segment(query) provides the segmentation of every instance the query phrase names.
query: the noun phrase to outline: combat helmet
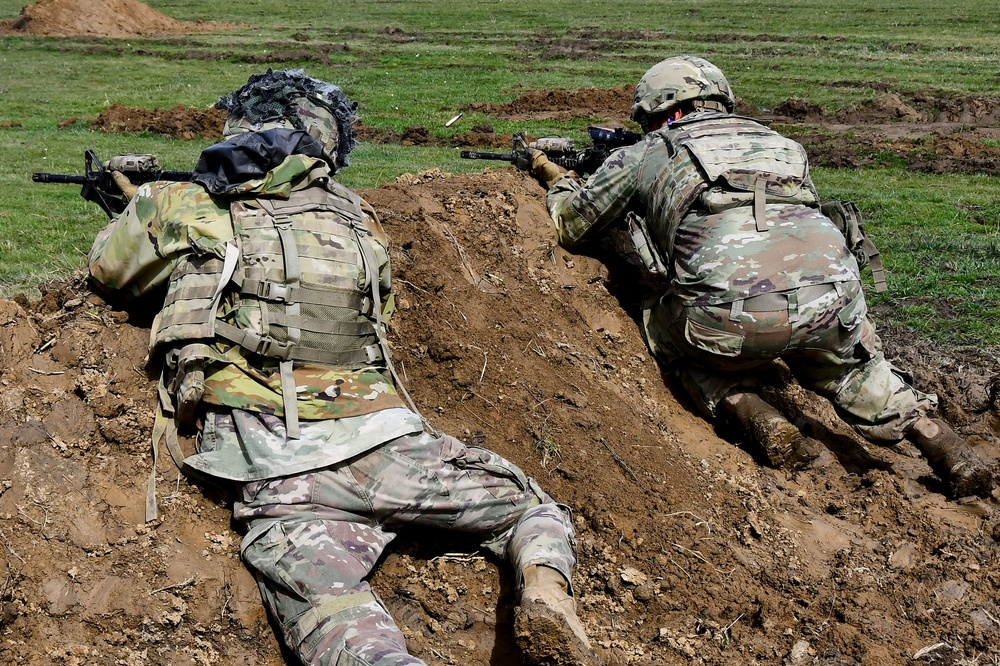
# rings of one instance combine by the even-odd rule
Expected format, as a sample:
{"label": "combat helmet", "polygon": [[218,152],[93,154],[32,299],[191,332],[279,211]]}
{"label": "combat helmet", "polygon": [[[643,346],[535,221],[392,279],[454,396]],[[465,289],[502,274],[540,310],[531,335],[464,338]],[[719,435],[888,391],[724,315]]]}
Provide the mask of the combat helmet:
{"label": "combat helmet", "polygon": [[720,69],[703,58],[685,55],[668,58],[657,63],[645,73],[636,86],[631,111],[631,118],[639,123],[644,131],[648,131],[648,118],[664,112],[684,101],[695,100],[697,106],[732,113],[735,108],[736,100],[729,83]]}
{"label": "combat helmet", "polygon": [[352,125],[357,116],[357,103],[349,101],[339,87],[305,75],[302,70],[287,70],[275,71],[268,69],[266,73],[252,75],[244,86],[219,99],[214,108],[227,111],[228,115],[223,132],[226,138],[242,133],[282,127],[306,131],[321,144],[330,164],[338,171],[349,165],[349,154],[356,144],[356,137]]}

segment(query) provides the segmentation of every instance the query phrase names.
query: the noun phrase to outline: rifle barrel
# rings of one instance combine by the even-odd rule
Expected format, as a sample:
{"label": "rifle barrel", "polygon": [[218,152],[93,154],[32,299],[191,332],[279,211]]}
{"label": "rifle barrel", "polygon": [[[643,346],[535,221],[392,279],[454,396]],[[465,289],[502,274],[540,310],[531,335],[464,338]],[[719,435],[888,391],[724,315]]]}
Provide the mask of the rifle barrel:
{"label": "rifle barrel", "polygon": [[86,184],[88,180],[86,176],[45,173],[36,172],[32,174],[32,182],[51,183]]}
{"label": "rifle barrel", "polygon": [[190,171],[170,170],[165,170],[156,174],[156,177],[151,180],[155,180],[183,182],[191,181],[194,173]]}
{"label": "rifle barrel", "polygon": [[471,151],[461,151],[460,158],[470,159],[497,160],[506,161],[513,163],[516,158],[512,153],[498,153]]}
{"label": "rifle barrel", "polygon": [[[186,182],[192,179],[193,173],[189,171],[171,170],[165,170],[160,172],[138,173],[126,173],[125,175],[131,178],[135,184],[158,181]],[[37,172],[32,174],[32,181],[42,183],[71,184],[85,184],[93,180],[83,175],[71,175]]]}

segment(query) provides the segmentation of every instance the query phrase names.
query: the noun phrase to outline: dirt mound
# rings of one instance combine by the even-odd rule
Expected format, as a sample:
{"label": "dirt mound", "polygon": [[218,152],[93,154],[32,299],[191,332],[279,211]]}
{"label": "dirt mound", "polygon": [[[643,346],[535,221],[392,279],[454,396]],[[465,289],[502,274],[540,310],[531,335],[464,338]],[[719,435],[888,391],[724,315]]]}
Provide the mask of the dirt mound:
{"label": "dirt mound", "polygon": [[964,173],[1000,174],[1000,148],[995,143],[1000,134],[961,132],[949,133],[945,130],[938,130],[932,133],[911,132],[899,137],[881,127],[854,129],[848,141],[840,131],[818,135],[804,132],[796,128],[787,128],[786,134],[797,140],[805,146],[812,165],[842,168],[856,168],[868,166],[887,166],[903,164],[909,169],[939,174]]}
{"label": "dirt mound", "polygon": [[[901,117],[900,106],[889,99],[877,105],[884,124],[851,125],[827,117],[820,107],[797,100],[788,100],[774,109],[773,114],[760,116],[767,122],[779,124],[784,132],[806,145],[812,165],[850,168],[904,163],[908,168],[936,173],[1000,173],[1000,149],[996,145],[1000,130],[989,126],[970,129],[967,123],[894,122],[889,119]],[[203,138],[213,140],[221,138],[225,113],[214,108],[200,109],[178,105],[169,109],[147,109],[115,103],[90,122],[91,128],[105,132],[153,132],[181,139]],[[470,130],[447,137],[436,137],[424,126],[409,126],[399,133],[390,128],[376,128],[359,121],[354,127],[360,141],[400,144],[406,146],[440,146],[486,148],[508,153],[512,142],[511,134],[496,134],[491,125],[475,125]],[[980,110],[978,118],[991,123],[988,102],[980,100],[955,105],[957,117]],[[80,120],[74,117],[63,120],[59,126],[68,126]],[[755,116],[752,109],[737,108],[738,113]],[[587,111],[561,111],[583,118]],[[871,120],[877,112],[873,111],[864,116]],[[830,121],[817,124],[817,117]]]}
{"label": "dirt mound", "polygon": [[497,134],[491,125],[475,125],[469,130],[445,138],[433,136],[428,128],[421,126],[409,126],[399,133],[391,128],[379,129],[359,121],[353,124],[359,140],[373,143],[400,144],[404,146],[471,147],[494,148],[508,148],[508,153],[512,142],[512,134]]}
{"label": "dirt mound", "polygon": [[[575,513],[581,562],[575,580],[581,615],[595,644],[629,664],[852,664],[969,663],[1000,658],[999,531],[995,501],[945,502],[937,479],[906,443],[894,449],[858,448],[825,403],[791,384],[773,391],[802,425],[824,433],[835,453],[815,468],[793,474],[762,467],[754,452],[722,440],[662,378],[638,334],[635,278],[624,266],[566,252],[554,245],[541,187],[511,168],[457,177],[429,171],[362,194],[377,208],[392,240],[398,309],[390,334],[398,366],[422,412],[439,428],[495,449],[520,464]],[[284,663],[250,578],[238,561],[238,535],[231,532],[228,503],[220,493],[181,480],[169,459],[159,461],[157,479],[162,519],[141,525],[155,384],[144,364],[150,313],[117,311],[73,281],[43,287],[40,301],[0,302],[0,636],[0,663]],[[522,661],[512,643],[514,598],[509,575],[459,537],[423,533],[420,543],[404,535],[394,543],[372,583],[401,624],[412,651],[432,665],[517,666]],[[977,358],[951,358],[908,339],[900,364],[913,370],[920,385],[940,392],[945,414],[986,456],[997,458],[1000,413],[987,386],[993,371]]]}
{"label": "dirt mound", "polygon": [[462,107],[463,111],[473,111],[517,121],[530,120],[565,120],[579,118],[596,118],[621,120],[629,117],[634,87],[624,85],[609,89],[590,88],[577,90],[550,90],[526,91],[510,102],[499,104],[478,102],[468,104]]}
{"label": "dirt mound", "polygon": [[[215,140],[221,138],[226,116],[225,112],[214,108],[202,109],[178,105],[168,109],[147,109],[114,103],[89,122],[91,128],[104,132],[152,132],[180,139],[202,138]],[[431,146],[502,148],[511,148],[512,134],[497,134],[491,125],[475,125],[469,130],[444,138],[432,136],[427,128],[422,126],[411,126],[398,133],[391,128],[381,129],[366,125],[360,120],[353,125],[359,140],[374,143],[392,143],[407,146],[420,145]],[[80,121],[75,117],[65,119],[58,124],[61,128]]]}
{"label": "dirt mound", "polygon": [[40,36],[70,36],[131,37],[164,34],[182,34],[220,30],[232,27],[226,24],[178,21],[135,0],[39,0],[23,7],[17,19],[0,22],[0,33]]}
{"label": "dirt mound", "polygon": [[115,103],[100,113],[90,124],[93,129],[104,132],[151,132],[165,135],[180,139],[205,138],[215,140],[221,139],[227,112],[213,108],[201,109],[177,105],[169,109],[146,109],[126,106]]}
{"label": "dirt mound", "polygon": [[[755,109],[738,100],[737,113],[759,118],[806,145],[812,165],[851,168],[900,164],[912,169],[936,173],[973,173],[1000,174],[1000,100],[967,96],[955,98],[924,92],[905,100],[897,94],[888,92],[855,108],[829,113],[817,105],[790,98],[770,111]],[[531,91],[504,105],[477,103],[464,106],[465,111],[478,111],[501,117],[524,120],[598,118],[615,121],[628,116],[631,99],[631,90],[624,86],[610,89]],[[170,109],[146,109],[114,104],[89,123],[96,130],[108,132],[154,132],[182,139],[202,138],[219,139],[225,114],[215,109],[202,110],[178,105]],[[426,126],[410,126],[399,132],[391,128],[375,128],[360,121],[354,125],[360,140],[375,143],[393,143],[409,146],[443,146],[500,149],[507,153],[512,141],[511,134],[496,134],[490,125],[481,124],[448,137],[434,136]],[[64,120],[60,126],[76,123],[77,117]]]}
{"label": "dirt mound", "polygon": [[839,123],[855,125],[886,123],[908,123],[932,125],[959,124],[976,127],[1000,127],[1000,99],[964,95],[955,97],[947,94],[924,90],[905,99],[897,93],[886,91],[874,99],[866,101],[856,106],[829,113],[819,106],[796,99],[788,99],[768,113],[759,111],[755,114],[772,121],[784,118],[806,123],[819,124]]}

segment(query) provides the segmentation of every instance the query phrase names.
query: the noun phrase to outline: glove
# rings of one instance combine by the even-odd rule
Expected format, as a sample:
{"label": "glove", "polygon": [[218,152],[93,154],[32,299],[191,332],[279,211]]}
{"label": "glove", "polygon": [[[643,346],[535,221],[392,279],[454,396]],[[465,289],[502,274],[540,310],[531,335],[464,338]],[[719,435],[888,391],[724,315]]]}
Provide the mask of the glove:
{"label": "glove", "polygon": [[531,160],[531,173],[547,188],[551,187],[558,178],[568,172],[565,169],[551,162],[543,151],[535,148],[528,148],[528,155]]}
{"label": "glove", "polygon": [[118,171],[112,171],[112,178],[127,200],[131,200],[135,195],[137,190],[137,186],[131,183],[127,176]]}

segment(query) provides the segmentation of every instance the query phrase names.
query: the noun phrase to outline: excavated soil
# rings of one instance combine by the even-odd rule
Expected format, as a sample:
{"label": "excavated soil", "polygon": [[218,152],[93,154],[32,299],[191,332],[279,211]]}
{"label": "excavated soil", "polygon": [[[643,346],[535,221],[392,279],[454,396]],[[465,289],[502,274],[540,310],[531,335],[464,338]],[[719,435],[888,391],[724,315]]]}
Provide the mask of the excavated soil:
{"label": "excavated soil", "polygon": [[[599,257],[572,255],[554,245],[541,187],[511,168],[457,176],[431,171],[362,193],[377,209],[391,238],[398,309],[390,331],[397,365],[420,409],[437,427],[494,449],[516,462],[575,512],[580,561],[574,581],[582,618],[595,645],[618,664],[985,664],[1000,659],[1000,535],[996,499],[946,502],[939,481],[907,442],[892,450],[862,445],[819,398],[784,382],[778,367],[770,397],[831,448],[814,468],[793,472],[770,469],[754,449],[722,437],[690,407],[647,354],[635,320],[639,298],[630,268]],[[152,312],[116,310],[76,280],[41,286],[41,298],[0,302],[0,664],[282,664],[284,657],[241,562],[225,495],[181,479],[167,457],[156,465],[161,520],[142,524],[155,381],[144,357]],[[425,531],[400,535],[371,581],[399,621],[413,653],[433,664],[516,666],[523,662],[514,644],[512,573],[462,537]],[[889,356],[914,373],[916,383],[941,395],[944,415],[991,461],[1000,456],[1000,409],[995,402],[994,367],[979,357],[949,355],[914,340],[887,336]]]}
{"label": "excavated soil", "polygon": [[235,26],[220,23],[179,21],[151,8],[137,0],[38,0],[23,7],[19,18],[0,22],[0,34],[43,36],[86,36],[118,38],[226,30]]}

